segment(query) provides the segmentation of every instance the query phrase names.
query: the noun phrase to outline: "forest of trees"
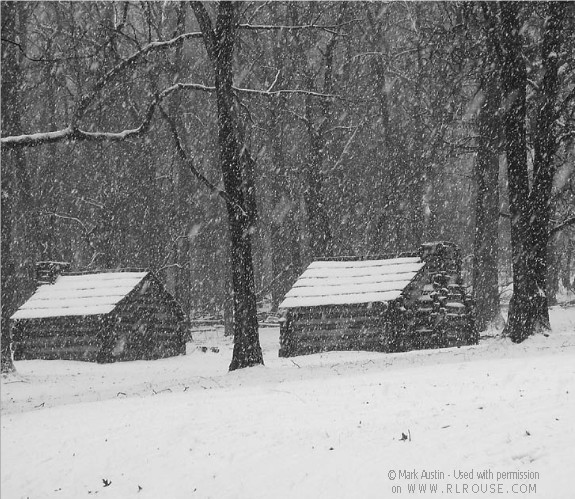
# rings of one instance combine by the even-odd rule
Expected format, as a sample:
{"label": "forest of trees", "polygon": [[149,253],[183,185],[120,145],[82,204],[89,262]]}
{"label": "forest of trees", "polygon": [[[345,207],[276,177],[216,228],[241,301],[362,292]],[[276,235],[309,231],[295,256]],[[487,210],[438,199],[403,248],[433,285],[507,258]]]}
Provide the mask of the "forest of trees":
{"label": "forest of trees", "polygon": [[8,318],[34,291],[34,262],[42,260],[69,261],[74,269],[141,267],[153,269],[191,317],[225,313],[233,317],[234,353],[230,370],[263,362],[258,336],[257,311],[275,306],[313,257],[387,254],[416,249],[423,241],[450,240],[461,246],[481,329],[498,320],[500,287],[513,284],[514,290],[506,332],[517,342],[548,324],[547,309],[561,289],[574,289],[575,248],[575,4],[555,2],[2,2],[2,369],[10,368]]}

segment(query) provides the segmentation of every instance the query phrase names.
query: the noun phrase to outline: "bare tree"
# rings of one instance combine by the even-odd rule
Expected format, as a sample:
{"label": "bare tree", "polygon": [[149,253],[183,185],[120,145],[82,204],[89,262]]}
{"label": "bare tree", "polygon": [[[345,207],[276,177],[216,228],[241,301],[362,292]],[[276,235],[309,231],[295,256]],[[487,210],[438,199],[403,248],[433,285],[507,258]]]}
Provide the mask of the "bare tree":
{"label": "bare tree", "polygon": [[539,93],[540,105],[537,113],[534,140],[535,152],[531,187],[527,158],[527,71],[522,51],[521,14],[525,11],[522,5],[507,2],[501,4],[501,18],[499,34],[502,44],[502,77],[507,105],[507,110],[504,121],[511,218],[511,236],[513,256],[513,293],[506,331],[513,341],[520,342],[541,328],[549,328],[548,305],[546,291],[547,260],[546,255],[549,231],[551,190],[554,173],[553,154],[556,149],[555,120],[554,108],[557,96],[558,59],[561,43],[561,27],[565,11],[564,3],[551,3],[544,6],[548,11],[542,37],[541,56],[544,74]]}
{"label": "bare tree", "polygon": [[204,5],[196,1],[192,5],[202,31],[205,47],[214,69],[218,117],[220,161],[226,194],[229,199],[226,204],[227,208],[231,246],[231,251],[234,315],[234,348],[230,371],[263,363],[263,358],[258,336],[257,308],[254,279],[251,236],[254,225],[254,211],[250,207],[254,187],[251,183],[247,170],[249,166],[249,152],[245,143],[240,143],[240,125],[234,100],[233,79],[233,55],[238,23],[237,6],[231,2],[219,2],[217,10],[217,14],[214,26]]}
{"label": "bare tree", "polygon": [[[10,346],[10,334],[9,323],[10,317],[15,310],[14,289],[14,265],[11,250],[13,209],[15,192],[14,187],[16,169],[9,167],[10,161],[14,161],[17,169],[25,168],[25,159],[22,151],[6,151],[3,147],[2,152],[1,223],[2,256],[1,303],[1,373],[12,371],[13,367]],[[1,125],[3,134],[20,134],[20,121],[18,99],[20,80],[20,72],[17,46],[9,43],[3,36],[1,45],[2,55],[2,70],[1,74],[2,96]],[[16,32],[17,13],[18,5],[14,2],[1,2],[2,32],[12,35]]]}
{"label": "bare tree", "polygon": [[476,305],[476,326],[481,332],[500,315],[498,272],[498,261],[499,181],[499,156],[501,147],[499,110],[501,105],[500,80],[497,68],[497,54],[492,37],[483,34],[497,28],[489,11],[493,6],[488,3],[481,3],[481,9],[488,14],[483,16],[482,22],[483,28],[482,32],[486,45],[481,68],[480,83],[483,98],[478,117],[478,136],[475,176],[477,184],[477,193],[475,213],[475,226],[473,276],[473,295]]}

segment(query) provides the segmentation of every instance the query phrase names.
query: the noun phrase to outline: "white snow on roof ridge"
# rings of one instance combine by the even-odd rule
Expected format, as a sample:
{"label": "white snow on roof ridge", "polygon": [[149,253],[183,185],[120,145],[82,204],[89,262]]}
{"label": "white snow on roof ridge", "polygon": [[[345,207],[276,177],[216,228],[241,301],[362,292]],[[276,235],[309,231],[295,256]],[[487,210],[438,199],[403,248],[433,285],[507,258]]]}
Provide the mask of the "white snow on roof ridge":
{"label": "white snow on roof ridge", "polygon": [[124,297],[128,295],[150,272],[106,272],[100,273],[69,275],[59,276],[54,283],[41,285],[27,302],[25,302],[11,318],[16,319],[24,319],[69,316],[101,315],[110,313]]}
{"label": "white snow on roof ridge", "polygon": [[399,257],[401,258],[396,258],[384,260],[380,259],[358,260],[317,260],[311,263],[307,268],[343,268],[376,267],[418,263],[422,260],[418,257]]}
{"label": "white snow on roof ridge", "polygon": [[294,288],[303,287],[328,286],[337,286],[361,284],[374,284],[386,282],[402,281],[411,277],[413,271],[400,273],[383,275],[379,274],[376,275],[370,274],[355,276],[341,276],[319,277],[311,276],[302,274],[293,286]]}
{"label": "white snow on roof ridge", "polygon": [[279,307],[284,308],[311,307],[316,306],[354,304],[391,301],[397,299],[424,266],[425,264],[418,256],[385,260],[329,261],[313,261],[299,278],[287,294]]}

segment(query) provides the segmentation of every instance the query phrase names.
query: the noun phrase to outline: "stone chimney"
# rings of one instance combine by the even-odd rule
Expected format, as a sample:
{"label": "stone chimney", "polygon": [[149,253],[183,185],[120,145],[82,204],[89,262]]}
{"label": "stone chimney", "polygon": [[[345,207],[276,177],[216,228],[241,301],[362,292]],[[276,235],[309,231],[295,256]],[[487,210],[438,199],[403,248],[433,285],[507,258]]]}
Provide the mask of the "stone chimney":
{"label": "stone chimney", "polygon": [[45,284],[53,284],[60,275],[64,272],[69,271],[71,265],[67,262],[46,261],[36,262],[35,268],[36,274],[36,282],[37,286]]}

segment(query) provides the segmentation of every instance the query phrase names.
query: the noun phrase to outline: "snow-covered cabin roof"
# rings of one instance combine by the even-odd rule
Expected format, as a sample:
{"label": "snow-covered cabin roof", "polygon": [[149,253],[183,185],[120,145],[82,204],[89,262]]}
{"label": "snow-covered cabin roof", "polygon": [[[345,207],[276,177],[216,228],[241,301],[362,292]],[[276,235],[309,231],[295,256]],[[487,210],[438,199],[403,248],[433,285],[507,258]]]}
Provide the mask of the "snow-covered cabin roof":
{"label": "snow-covered cabin roof", "polygon": [[11,319],[25,319],[68,316],[81,316],[107,314],[111,312],[122,299],[129,293],[147,276],[149,272],[110,272],[78,275],[67,275],[59,276],[54,283],[41,285],[28,301],[22,305],[16,313],[12,315]]}
{"label": "snow-covered cabin roof", "polygon": [[383,260],[341,261],[318,261],[311,263],[286,295],[284,301],[278,306],[282,308],[289,308],[381,302],[387,302],[397,299],[425,264],[419,257],[406,257]]}

